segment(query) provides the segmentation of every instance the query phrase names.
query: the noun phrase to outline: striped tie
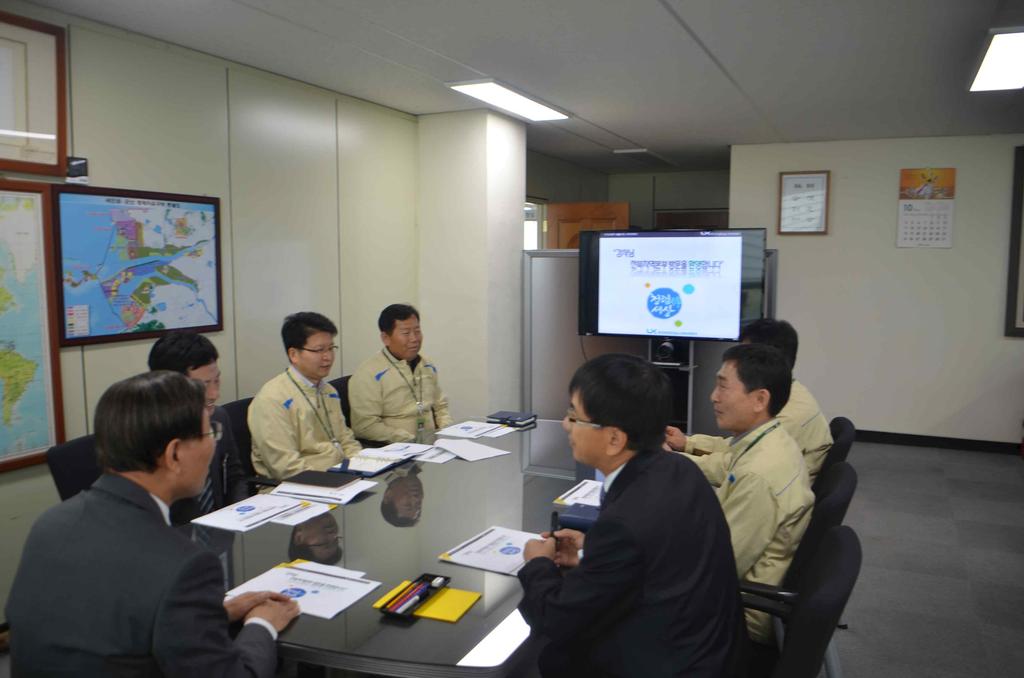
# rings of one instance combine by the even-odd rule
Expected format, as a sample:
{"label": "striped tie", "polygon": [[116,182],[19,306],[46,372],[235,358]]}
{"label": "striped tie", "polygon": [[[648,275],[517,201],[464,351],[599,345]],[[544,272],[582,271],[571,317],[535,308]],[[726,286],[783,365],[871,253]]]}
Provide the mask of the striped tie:
{"label": "striped tie", "polygon": [[200,510],[200,514],[203,515],[210,513],[214,506],[214,500],[212,486],[212,480],[209,475],[208,475],[202,491],[197,500]]}

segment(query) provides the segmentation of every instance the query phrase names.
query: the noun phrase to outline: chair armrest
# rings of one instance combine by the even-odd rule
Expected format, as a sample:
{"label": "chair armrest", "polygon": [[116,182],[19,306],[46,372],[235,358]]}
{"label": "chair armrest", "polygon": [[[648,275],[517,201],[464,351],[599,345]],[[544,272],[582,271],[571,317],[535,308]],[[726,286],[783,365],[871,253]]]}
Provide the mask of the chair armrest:
{"label": "chair armrest", "polygon": [[791,605],[759,596],[758,595],[744,592],[741,596],[743,607],[767,613],[783,620],[787,620],[792,609]]}
{"label": "chair armrest", "polygon": [[753,594],[768,599],[783,602],[793,603],[798,597],[798,593],[780,588],[780,587],[753,582],[740,581],[740,592],[746,594]]}
{"label": "chair armrest", "polygon": [[281,483],[279,481],[260,476],[247,476],[245,480],[250,489],[250,492],[255,492],[257,487],[263,486],[268,487],[275,487]]}

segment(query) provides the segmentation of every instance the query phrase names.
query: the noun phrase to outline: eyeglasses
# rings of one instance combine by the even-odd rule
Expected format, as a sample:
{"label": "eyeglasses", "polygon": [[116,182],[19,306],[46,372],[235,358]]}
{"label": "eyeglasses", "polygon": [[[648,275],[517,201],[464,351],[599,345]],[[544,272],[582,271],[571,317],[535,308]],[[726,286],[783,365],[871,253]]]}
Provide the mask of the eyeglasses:
{"label": "eyeglasses", "polygon": [[568,408],[565,414],[565,419],[572,424],[581,424],[595,429],[599,429],[603,428],[603,425],[578,418],[575,412],[572,408]]}
{"label": "eyeglasses", "polygon": [[331,345],[331,346],[320,348],[310,348],[300,347],[299,350],[310,352],[319,355],[328,352],[333,353],[337,351],[339,345]]}
{"label": "eyeglasses", "polygon": [[200,435],[203,436],[211,436],[215,442],[221,440],[223,432],[223,427],[221,423],[213,421],[215,422],[210,422],[211,430]]}

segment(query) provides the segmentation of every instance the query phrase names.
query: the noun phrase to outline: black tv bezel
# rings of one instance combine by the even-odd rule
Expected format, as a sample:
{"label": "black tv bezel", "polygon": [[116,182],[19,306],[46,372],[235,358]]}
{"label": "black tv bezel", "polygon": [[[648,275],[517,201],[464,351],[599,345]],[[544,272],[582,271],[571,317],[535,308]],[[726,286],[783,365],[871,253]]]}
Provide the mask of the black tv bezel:
{"label": "black tv bezel", "polygon": [[[711,234],[718,232],[763,232],[767,246],[767,228],[737,228],[735,229],[667,229],[649,230],[581,231],[579,235],[578,306],[577,332],[579,336],[631,337],[636,338],[704,341],[737,342],[739,333],[734,337],[686,337],[677,335],[601,333],[597,331],[598,295],[596,291],[589,294],[585,292],[584,279],[597,280],[599,275],[599,249],[591,244],[593,240],[614,235],[627,235],[635,237],[653,237],[669,235],[682,232]],[[763,295],[765,289],[766,267],[762,265],[759,285]],[[745,324],[741,316],[739,327],[740,333]],[[763,298],[760,318],[764,318],[764,305]],[[746,289],[741,277],[741,292]],[[766,246],[762,252],[768,251]]]}

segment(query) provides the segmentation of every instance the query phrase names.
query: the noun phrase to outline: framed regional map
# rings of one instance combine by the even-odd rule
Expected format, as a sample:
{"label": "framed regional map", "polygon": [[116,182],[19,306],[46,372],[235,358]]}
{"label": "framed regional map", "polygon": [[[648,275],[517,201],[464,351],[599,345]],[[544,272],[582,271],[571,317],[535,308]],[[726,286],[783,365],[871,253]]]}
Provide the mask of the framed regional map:
{"label": "framed regional map", "polygon": [[54,292],[47,254],[52,246],[50,215],[49,185],[0,180],[0,472],[44,461],[44,450],[64,440],[62,399],[58,349],[53,326]]}
{"label": "framed regional map", "polygon": [[60,323],[59,337],[62,346],[151,338],[170,330],[216,331],[223,329],[220,257],[219,198],[66,185],[53,188]]}

